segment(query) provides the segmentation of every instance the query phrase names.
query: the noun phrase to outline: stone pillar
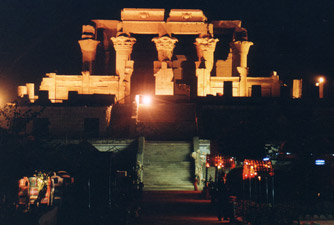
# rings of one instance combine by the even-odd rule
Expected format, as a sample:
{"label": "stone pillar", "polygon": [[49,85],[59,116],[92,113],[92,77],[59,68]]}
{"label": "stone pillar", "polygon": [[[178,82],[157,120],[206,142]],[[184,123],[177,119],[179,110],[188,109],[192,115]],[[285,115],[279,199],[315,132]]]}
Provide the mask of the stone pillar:
{"label": "stone pillar", "polygon": [[294,79],[293,82],[293,90],[292,97],[295,98],[301,98],[302,96],[302,79]]}
{"label": "stone pillar", "polygon": [[175,44],[175,43],[179,41],[175,38],[170,37],[166,36],[162,36],[164,37],[156,37],[151,40],[155,43],[158,53],[158,59],[160,62],[165,61],[171,61]]}
{"label": "stone pillar", "polygon": [[276,71],[272,71],[271,77],[272,79],[272,92],[271,97],[280,97],[280,88],[281,84],[279,78],[279,74],[278,76]]}
{"label": "stone pillar", "polygon": [[245,41],[234,41],[236,42],[231,42],[230,47],[231,45],[233,56],[236,61],[236,67],[247,67],[247,58],[250,46],[254,45],[253,44],[253,42]]}
{"label": "stone pillar", "polygon": [[18,96],[18,97],[23,98],[26,94],[27,96],[27,87],[25,86],[18,86],[18,91],[17,89],[18,93],[17,92]]}
{"label": "stone pillar", "polygon": [[253,44],[252,42],[246,41],[236,41],[230,43],[230,47],[232,48],[233,59],[232,60],[233,66],[232,71],[232,75],[236,76],[240,76],[239,91],[239,96],[244,97],[248,97],[247,82],[248,69],[247,64],[247,57],[249,50],[250,46],[254,45]]}
{"label": "stone pillar", "polygon": [[213,69],[214,57],[214,53],[217,41],[219,40],[217,39],[206,37],[202,37],[204,38],[196,38],[196,42],[194,43],[196,47],[198,57],[198,61],[196,63],[197,88],[197,95],[200,96],[206,96],[207,94],[211,94],[211,82],[210,78],[212,67]]}
{"label": "stone pillar", "polygon": [[158,60],[160,61],[155,61],[154,64],[155,87],[155,95],[174,95],[174,75],[172,67],[172,57],[175,43],[179,41],[175,38],[173,38],[166,36],[161,37],[157,37],[152,39],[156,46],[158,53]]}
{"label": "stone pillar", "polygon": [[237,67],[237,71],[238,71],[240,75],[239,90],[239,96],[242,97],[246,97],[248,96],[247,83],[248,67]]}
{"label": "stone pillar", "polygon": [[195,43],[197,51],[198,58],[200,62],[204,61],[205,63],[205,69],[211,72],[213,66],[214,60],[214,53],[216,45],[216,43],[220,40],[216,38],[203,37],[205,38],[196,38],[196,42]]}
{"label": "stone pillar", "polygon": [[35,92],[34,87],[35,89],[34,84],[35,83],[26,83],[27,90],[27,94],[30,101],[31,102],[33,103],[35,100],[35,95],[34,90]]}
{"label": "stone pillar", "polygon": [[95,61],[96,55],[96,50],[97,46],[100,42],[96,40],[92,39],[84,39],[78,41],[81,48],[82,56],[82,71],[89,71],[92,75],[93,73],[93,65]]}
{"label": "stone pillar", "polygon": [[[116,51],[116,73],[119,77],[119,95],[117,100],[122,102],[126,102],[124,98],[130,96],[131,78],[133,70],[133,63],[134,63],[130,58],[132,51],[134,43],[135,45],[136,40],[135,38],[121,35],[122,36],[112,37],[111,39],[113,43],[115,51]],[[129,101],[131,99],[125,99]]]}

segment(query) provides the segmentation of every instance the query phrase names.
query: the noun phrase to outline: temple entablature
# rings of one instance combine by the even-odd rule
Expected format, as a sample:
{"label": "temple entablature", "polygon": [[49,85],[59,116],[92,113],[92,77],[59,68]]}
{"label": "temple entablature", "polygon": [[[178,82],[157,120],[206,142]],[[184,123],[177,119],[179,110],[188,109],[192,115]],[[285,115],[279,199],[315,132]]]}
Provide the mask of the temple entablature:
{"label": "temple entablature", "polygon": [[165,9],[161,9],[141,8],[124,8],[121,12],[121,20],[124,21],[164,21]]}
{"label": "temple entablature", "polygon": [[221,20],[217,21],[211,21],[211,23],[212,23],[215,35],[230,33],[232,33],[232,40],[235,41],[247,41],[248,39],[248,33],[246,29],[241,26],[241,21],[239,20]]}
{"label": "temple entablature", "polygon": [[167,22],[201,22],[203,23],[207,21],[207,17],[204,14],[202,10],[196,9],[171,9],[168,17]]}
{"label": "temple entablature", "polygon": [[83,25],[82,28],[82,39],[94,39],[96,36],[96,31],[94,26],[88,25]]}

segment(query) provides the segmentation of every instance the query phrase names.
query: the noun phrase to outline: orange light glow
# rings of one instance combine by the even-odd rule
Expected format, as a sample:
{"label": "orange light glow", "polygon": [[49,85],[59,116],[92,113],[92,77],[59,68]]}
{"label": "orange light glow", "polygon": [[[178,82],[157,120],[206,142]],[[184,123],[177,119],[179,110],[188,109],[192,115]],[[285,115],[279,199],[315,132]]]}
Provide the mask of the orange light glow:
{"label": "orange light glow", "polygon": [[[243,179],[248,179],[255,178],[259,173],[260,172],[262,174],[266,174],[270,176],[272,176],[274,175],[273,170],[271,165],[271,161],[267,161],[251,160],[247,160],[247,158],[244,162],[243,171]],[[260,175],[257,177],[259,180],[260,181],[262,179]]]}
{"label": "orange light glow", "polygon": [[147,95],[136,95],[135,98],[136,104],[139,105],[139,104],[146,105],[150,105],[152,103],[152,99],[151,96]]}
{"label": "orange light glow", "polygon": [[319,78],[319,83],[324,83],[325,81],[326,80],[322,77]]}
{"label": "orange light glow", "polygon": [[152,98],[150,96],[146,95],[144,97],[143,95],[142,103],[146,105],[150,105],[152,101]]}
{"label": "orange light glow", "polygon": [[137,95],[135,97],[136,104],[138,105],[139,103],[140,97],[141,96]]}

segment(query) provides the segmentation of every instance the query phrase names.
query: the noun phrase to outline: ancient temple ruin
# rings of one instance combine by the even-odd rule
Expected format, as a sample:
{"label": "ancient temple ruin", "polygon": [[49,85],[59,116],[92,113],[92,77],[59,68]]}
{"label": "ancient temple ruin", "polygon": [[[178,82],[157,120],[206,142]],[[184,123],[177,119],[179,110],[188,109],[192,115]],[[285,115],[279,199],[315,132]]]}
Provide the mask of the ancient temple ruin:
{"label": "ancient temple ruin", "polygon": [[[39,88],[40,91],[48,91],[49,100],[54,103],[60,103],[68,99],[69,92],[73,91],[79,94],[101,94],[114,95],[119,103],[130,102],[132,96],[139,93],[131,93],[132,88],[140,81],[145,82],[143,71],[150,71],[155,89],[150,91],[156,95],[190,95],[194,96],[223,95],[238,97],[247,97],[255,95],[276,97],[280,95],[280,85],[279,76],[274,72],[269,77],[248,77],[248,71],[247,58],[252,42],[248,41],[247,30],[241,26],[241,20],[224,20],[208,22],[207,18],[201,10],[183,9],[173,9],[167,14],[164,9],[148,9],[126,8],[121,11],[121,20],[92,20],[90,24],[82,26],[82,38],[78,42],[80,46],[82,55],[82,75],[61,75],[54,73],[48,73],[43,79]],[[146,57],[141,57],[136,61],[131,58],[134,53],[134,46],[140,44],[142,36],[150,37],[155,46],[151,62],[145,63]],[[19,87],[19,96],[28,95],[31,102],[36,100],[33,84],[28,84]],[[184,47],[196,56],[178,54],[173,50],[178,49],[181,54]],[[133,81],[133,73],[138,69],[137,81]]]}

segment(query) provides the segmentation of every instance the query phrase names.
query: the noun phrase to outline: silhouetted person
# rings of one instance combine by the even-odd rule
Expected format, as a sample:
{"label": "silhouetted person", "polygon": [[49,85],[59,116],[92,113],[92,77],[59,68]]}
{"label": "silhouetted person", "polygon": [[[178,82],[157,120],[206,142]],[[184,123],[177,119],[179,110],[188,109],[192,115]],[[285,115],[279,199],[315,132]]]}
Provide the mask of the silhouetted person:
{"label": "silhouetted person", "polygon": [[234,215],[231,203],[229,201],[229,194],[228,189],[225,183],[224,182],[223,177],[222,179],[218,181],[216,188],[216,202],[217,216],[219,221],[221,221],[223,217],[226,221],[229,217],[230,221],[234,219]]}

